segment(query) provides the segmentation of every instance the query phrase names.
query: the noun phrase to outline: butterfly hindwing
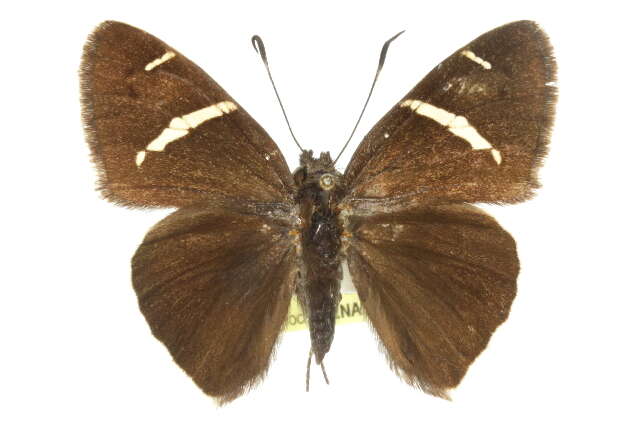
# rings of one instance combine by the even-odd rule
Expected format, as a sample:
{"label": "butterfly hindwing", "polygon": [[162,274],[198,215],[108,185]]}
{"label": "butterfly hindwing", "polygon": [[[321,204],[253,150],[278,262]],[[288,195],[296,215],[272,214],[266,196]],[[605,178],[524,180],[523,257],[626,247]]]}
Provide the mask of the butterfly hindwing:
{"label": "butterfly hindwing", "polygon": [[247,390],[264,376],[286,316],[294,287],[294,277],[297,267],[295,250],[290,233],[292,219],[239,213],[207,205],[179,209],[150,230],[132,260],[132,278],[140,307],[153,333],[168,349],[174,359],[204,392],[223,402],[230,401]]}
{"label": "butterfly hindwing", "polygon": [[486,212],[469,205],[460,204],[418,208],[401,212],[383,213],[370,216],[352,215],[347,228],[350,235],[347,256],[349,270],[368,317],[382,344],[394,370],[407,382],[437,396],[447,397],[447,390],[458,385],[472,362],[486,346],[494,330],[507,318],[515,293],[519,264],[514,240]]}
{"label": "butterfly hindwing", "polygon": [[214,81],[197,66],[173,48],[146,32],[122,23],[109,21],[98,26],[85,45],[81,68],[81,82],[84,122],[93,157],[100,173],[100,188],[104,196],[111,201],[128,206],[150,207],[159,206],[183,206],[202,201],[225,204],[229,201],[281,202],[291,198],[292,188],[291,175],[279,149],[262,128]]}
{"label": "butterfly hindwing", "polygon": [[545,153],[554,112],[555,92],[555,64],[550,44],[541,29],[532,21],[520,21],[497,28],[481,36],[456,52],[436,67],[412,90],[370,131],[356,151],[345,173],[345,180],[350,191],[345,200],[347,206],[386,210],[426,204],[468,202],[512,203],[528,199],[538,184],[536,174]]}

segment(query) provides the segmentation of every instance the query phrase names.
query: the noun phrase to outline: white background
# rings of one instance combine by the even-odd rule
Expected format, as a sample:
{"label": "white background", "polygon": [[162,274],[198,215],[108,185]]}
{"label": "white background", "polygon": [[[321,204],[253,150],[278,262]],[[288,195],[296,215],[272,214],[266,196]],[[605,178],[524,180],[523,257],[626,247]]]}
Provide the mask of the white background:
{"label": "white background", "polygon": [[[637,425],[639,292],[637,215],[639,135],[638,112],[639,32],[631,2],[512,2],[476,1],[295,2],[185,1],[166,2],[103,1],[94,3],[16,2],[3,6],[0,58],[2,220],[0,322],[0,425],[135,426],[323,425],[435,425],[440,426]],[[273,73],[302,145],[336,153],[357,117],[376,66],[381,43],[399,30],[408,30],[392,46],[377,89],[357,136],[339,165],[344,167],[362,135],[431,68],[459,47],[492,28],[517,19],[536,19],[550,35],[558,57],[560,97],[555,133],[541,179],[544,186],[535,199],[521,205],[488,209],[517,240],[522,267],[518,294],[510,316],[472,367],[449,403],[429,396],[402,384],[387,367],[366,325],[340,326],[326,364],[332,384],[326,387],[318,369],[312,370],[312,391],[304,393],[304,372],[309,341],[307,332],[287,333],[266,380],[255,391],[219,409],[174,365],[164,347],[152,337],[140,312],[130,282],[129,259],[146,232],[166,211],[134,211],[112,206],[94,193],[95,173],[89,161],[79,119],[77,69],[85,37],[96,24],[111,18],[138,26],[165,40],[204,68],[265,127],[279,145],[293,169],[298,155],[285,127],[262,65],[248,42],[258,32],[266,41]]]}

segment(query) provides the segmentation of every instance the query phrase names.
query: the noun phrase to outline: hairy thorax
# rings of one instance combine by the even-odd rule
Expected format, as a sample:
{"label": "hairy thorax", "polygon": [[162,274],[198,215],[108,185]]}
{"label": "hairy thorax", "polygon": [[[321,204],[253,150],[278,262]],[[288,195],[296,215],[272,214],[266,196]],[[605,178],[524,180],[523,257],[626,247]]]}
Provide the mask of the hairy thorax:
{"label": "hairy thorax", "polygon": [[331,345],[334,333],[336,311],[341,298],[340,283],[342,278],[341,261],[341,236],[343,231],[339,216],[340,212],[338,206],[343,194],[342,175],[335,170],[329,153],[321,153],[320,158],[313,158],[313,151],[304,151],[301,157],[301,165],[294,173],[301,222],[300,239],[302,253],[300,271],[296,288],[296,293],[309,323],[312,347],[317,363],[321,362]]}

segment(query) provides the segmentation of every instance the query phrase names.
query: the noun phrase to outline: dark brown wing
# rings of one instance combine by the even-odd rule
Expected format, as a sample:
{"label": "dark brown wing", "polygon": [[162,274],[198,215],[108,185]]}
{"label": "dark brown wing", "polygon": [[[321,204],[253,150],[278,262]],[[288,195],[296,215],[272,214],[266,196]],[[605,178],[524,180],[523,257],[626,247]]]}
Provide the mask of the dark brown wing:
{"label": "dark brown wing", "polygon": [[398,213],[379,214],[366,217],[352,216],[346,230],[350,233],[347,259],[351,275],[368,317],[386,351],[392,367],[407,382],[437,396],[446,397],[447,390],[458,385],[472,362],[486,346],[493,332],[507,318],[516,290],[516,279],[519,267],[514,240],[487,214],[475,207],[462,204],[419,209]]}
{"label": "dark brown wing", "polygon": [[279,334],[283,326],[293,291],[295,268],[295,250],[289,232],[291,225],[289,218],[277,219],[222,210],[208,205],[180,209],[156,225],[147,235],[132,260],[132,276],[140,307],[154,334],[167,348],[175,360],[204,392],[216,398],[222,403],[230,401],[260,381],[266,372]]}
{"label": "dark brown wing", "polygon": [[146,32],[125,24],[109,21],[98,26],[86,43],[81,68],[81,82],[84,123],[94,160],[101,174],[99,185],[103,195],[111,201],[128,206],[183,206],[200,201],[227,203],[229,199],[265,202],[281,202],[292,195],[292,178],[280,151],[263,129],[217,84],[197,66],[171,47]]}
{"label": "dark brown wing", "polygon": [[345,201],[352,207],[365,206],[370,209],[433,203],[473,202],[512,203],[522,201],[532,196],[532,191],[538,186],[537,171],[545,154],[554,113],[555,95],[555,64],[550,44],[541,29],[532,21],[519,21],[497,28],[481,36],[456,52],[440,64],[413,89],[376,125],[359,146],[346,170],[345,178],[349,192]]}

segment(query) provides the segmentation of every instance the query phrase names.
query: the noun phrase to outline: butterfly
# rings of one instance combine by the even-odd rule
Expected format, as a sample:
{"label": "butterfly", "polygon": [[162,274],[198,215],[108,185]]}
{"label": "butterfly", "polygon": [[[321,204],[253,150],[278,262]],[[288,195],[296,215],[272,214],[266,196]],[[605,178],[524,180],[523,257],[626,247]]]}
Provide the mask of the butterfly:
{"label": "butterfly", "polygon": [[539,186],[536,174],[546,152],[554,115],[556,65],[547,35],[532,21],[513,22],[485,33],[441,62],[385,115],[364,138],[342,174],[328,152],[302,151],[299,167],[292,174],[277,146],[258,123],[203,70],[170,46],[146,32],[123,23],[109,21],[97,26],[85,45],[80,74],[84,127],[99,176],[99,192],[110,202],[132,208],[178,208],[150,230],[132,258],[132,280],[140,308],[154,336],[164,344],[175,361],[205,393],[225,404],[259,383],[267,371],[293,295],[297,297],[309,322],[312,355],[320,365],[332,344],[344,265],[349,271],[368,318],[394,371],[407,383],[442,398],[461,381],[471,363],[483,351],[496,328],[507,319],[516,291],[519,262],[513,237],[474,203],[510,204],[529,200]]}

